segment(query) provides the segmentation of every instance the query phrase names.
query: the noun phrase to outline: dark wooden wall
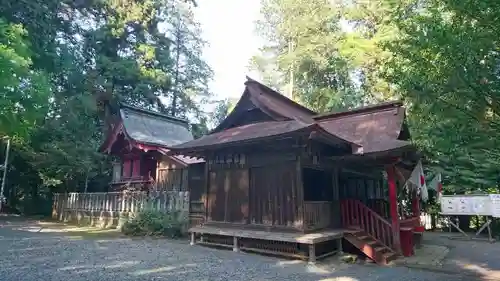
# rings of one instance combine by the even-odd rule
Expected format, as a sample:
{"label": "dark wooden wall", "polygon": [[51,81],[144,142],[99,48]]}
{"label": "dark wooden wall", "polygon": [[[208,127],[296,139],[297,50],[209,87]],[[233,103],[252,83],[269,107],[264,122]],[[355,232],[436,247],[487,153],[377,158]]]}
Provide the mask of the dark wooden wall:
{"label": "dark wooden wall", "polygon": [[236,152],[220,151],[208,159],[208,180],[207,221],[246,224],[255,226],[300,228],[299,223],[302,219],[302,191],[300,179],[297,175],[297,153],[293,150],[283,151],[276,147],[273,152],[261,146],[250,149],[246,151]]}
{"label": "dark wooden wall", "polygon": [[208,212],[208,221],[212,221],[238,223],[246,223],[248,220],[249,211],[248,213],[248,200],[249,202],[248,194],[249,190],[248,169],[241,168],[243,169],[223,169],[210,171],[209,176]]}
{"label": "dark wooden wall", "polygon": [[250,208],[251,212],[250,219],[250,223],[255,224],[272,225],[294,227],[301,217],[302,201],[301,190],[298,190],[296,167],[295,162],[284,162],[286,163],[272,165],[263,167],[255,167],[250,169]]}
{"label": "dark wooden wall", "polygon": [[205,222],[205,216],[206,212],[205,207],[206,190],[205,167],[205,162],[200,163],[192,164],[188,166],[188,186],[190,193],[190,207],[189,216],[191,226],[199,225]]}
{"label": "dark wooden wall", "polygon": [[389,218],[389,206],[387,198],[388,198],[386,183],[382,177],[382,175],[378,178],[364,176],[344,171],[340,173],[339,182],[339,195],[341,199],[355,199],[359,200],[383,217],[385,218]]}
{"label": "dark wooden wall", "polygon": [[336,153],[338,149],[313,142],[300,142],[296,140],[275,141],[273,144],[263,143],[257,146],[234,149],[219,150],[207,156],[207,178],[206,219],[210,222],[218,222],[242,225],[271,227],[295,229],[303,230],[304,212],[304,195],[303,168],[309,168],[322,170],[331,183],[327,184],[328,192],[320,192],[325,195],[313,200],[331,206],[330,214],[321,213],[329,216],[330,227],[341,227],[340,200],[344,198],[377,198],[377,194],[369,196],[379,182],[369,179],[363,179],[341,172],[339,165],[327,157]]}
{"label": "dark wooden wall", "polygon": [[367,200],[374,199],[383,199],[387,198],[386,191],[384,187],[384,182],[382,178],[375,178],[363,177],[359,175],[352,174],[348,172],[342,172],[340,175],[340,183],[339,190],[341,199],[357,199],[361,201],[366,203]]}

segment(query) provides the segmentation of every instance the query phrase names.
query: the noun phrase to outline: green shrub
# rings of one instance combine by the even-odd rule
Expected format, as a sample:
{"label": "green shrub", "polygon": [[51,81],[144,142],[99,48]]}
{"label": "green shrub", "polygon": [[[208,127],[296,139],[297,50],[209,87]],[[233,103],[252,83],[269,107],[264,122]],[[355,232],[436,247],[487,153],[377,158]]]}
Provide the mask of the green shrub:
{"label": "green shrub", "polygon": [[183,236],[183,222],[180,218],[179,212],[170,212],[166,213],[152,210],[141,211],[136,217],[130,219],[122,226],[121,230],[125,235],[134,236],[163,236],[171,238],[177,238]]}

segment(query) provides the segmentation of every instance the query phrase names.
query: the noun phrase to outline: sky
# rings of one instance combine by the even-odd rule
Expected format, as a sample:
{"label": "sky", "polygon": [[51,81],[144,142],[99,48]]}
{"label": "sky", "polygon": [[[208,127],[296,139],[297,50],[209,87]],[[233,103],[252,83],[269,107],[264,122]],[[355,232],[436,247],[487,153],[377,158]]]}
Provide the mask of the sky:
{"label": "sky", "polygon": [[250,77],[258,78],[255,73],[251,73],[248,68],[250,58],[257,53],[262,41],[255,33],[254,22],[259,16],[260,0],[201,0],[197,2],[198,6],[194,10],[196,19],[200,22],[203,32],[203,38],[210,43],[203,52],[203,56],[206,61],[212,68],[214,72],[214,78],[210,86],[210,90],[215,94],[217,99],[230,98],[239,98],[243,92],[247,74]]}

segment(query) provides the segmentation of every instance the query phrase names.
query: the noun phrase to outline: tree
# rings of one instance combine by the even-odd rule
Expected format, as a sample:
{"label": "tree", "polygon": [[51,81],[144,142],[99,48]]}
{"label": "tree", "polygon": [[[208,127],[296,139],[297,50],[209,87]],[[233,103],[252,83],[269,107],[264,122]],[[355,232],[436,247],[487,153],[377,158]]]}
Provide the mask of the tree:
{"label": "tree", "polygon": [[193,13],[189,5],[177,5],[170,14],[169,29],[169,33],[172,37],[172,52],[174,59],[174,64],[172,78],[172,83],[170,99],[171,115],[176,116],[180,114],[184,117],[189,112],[200,115],[195,104],[206,103],[210,95],[208,84],[213,75],[212,69],[201,59],[203,47],[207,44],[201,37],[201,29],[199,24],[195,21]]}
{"label": "tree", "polygon": [[411,121],[414,137],[421,147],[426,150],[435,167],[444,170],[453,192],[460,192],[479,189],[498,185],[498,172],[499,152],[495,144],[499,134],[499,107],[498,44],[500,5],[494,1],[484,1],[479,5],[473,1],[434,0],[401,6],[394,10],[392,17],[401,33],[400,37],[386,47],[395,55],[387,64],[386,75],[389,82],[397,86],[397,90],[410,102]]}
{"label": "tree", "polygon": [[400,95],[384,77],[383,66],[393,55],[389,48],[384,48],[386,44],[390,43],[399,36],[398,30],[390,16],[394,9],[395,1],[377,0],[353,0],[355,1],[343,2],[338,6],[342,15],[342,25],[343,29],[340,41],[338,45],[340,56],[345,59],[351,68],[355,69],[356,79],[365,101],[369,103],[374,103],[381,102],[400,97]]}
{"label": "tree", "polygon": [[347,107],[397,98],[405,99],[408,109],[409,124],[414,141],[425,153],[429,166],[435,171],[444,171],[446,186],[457,192],[482,189],[498,185],[498,170],[499,152],[495,143],[499,133],[499,106],[498,44],[500,5],[493,1],[420,0],[396,1],[383,0],[353,1],[335,1],[265,0],[261,13],[263,18],[257,23],[258,32],[269,42],[253,60],[254,68],[259,70],[264,78],[277,88],[286,89],[286,85],[292,85],[301,102],[319,111]]}
{"label": "tree", "polygon": [[25,38],[27,34],[26,30],[19,24],[10,24],[0,17],[0,92],[4,95],[0,100],[0,135],[5,135],[15,138],[19,141],[23,141],[27,137],[37,124],[46,114],[50,88],[47,75],[42,71],[35,70],[31,69],[32,65],[30,43]]}
{"label": "tree", "polygon": [[[13,148],[7,190],[11,207],[40,206],[45,202],[49,203],[51,191],[84,191],[85,182],[95,183],[93,190],[105,190],[109,181],[110,159],[98,153],[97,148],[103,140],[103,133],[114,114],[113,107],[118,101],[191,118],[202,133],[206,117],[197,107],[202,101],[210,98],[206,85],[211,76],[208,66],[201,58],[202,40],[199,35],[199,27],[190,13],[187,4],[183,0],[155,1],[60,1],[56,0],[23,2],[6,0],[0,6],[0,18],[4,19],[0,24],[0,70],[4,74],[15,73],[15,76],[2,75],[0,87],[7,89],[8,99],[0,100],[0,135],[8,134],[18,136],[23,142],[16,142]],[[177,34],[183,34],[177,45],[170,26],[177,26]],[[168,102],[175,94],[178,99],[177,109],[172,113],[172,104]],[[176,13],[181,15],[182,25],[175,25]],[[181,50],[179,62],[175,60],[176,50]],[[103,104],[111,105],[110,110],[104,110]],[[176,92],[172,89],[174,84],[179,86]],[[178,79],[174,79],[175,73],[179,73]]]}
{"label": "tree", "polygon": [[211,117],[211,126],[214,128],[218,126],[231,112],[237,104],[238,100],[233,98],[227,98],[216,103],[216,106],[214,111],[212,112]]}
{"label": "tree", "polygon": [[[261,49],[261,55],[255,57],[252,63],[260,70],[276,70],[281,75],[276,75],[275,84],[279,84],[282,88],[284,83],[288,83],[288,92],[293,94],[299,101],[320,112],[362,104],[363,100],[359,93],[352,78],[355,74],[338,51],[338,47],[341,37],[339,22],[341,18],[339,11],[330,1],[324,0],[305,1],[301,0],[262,0],[261,20],[257,22],[257,32],[269,42],[269,43]],[[270,78],[268,74],[264,73],[265,77]]]}

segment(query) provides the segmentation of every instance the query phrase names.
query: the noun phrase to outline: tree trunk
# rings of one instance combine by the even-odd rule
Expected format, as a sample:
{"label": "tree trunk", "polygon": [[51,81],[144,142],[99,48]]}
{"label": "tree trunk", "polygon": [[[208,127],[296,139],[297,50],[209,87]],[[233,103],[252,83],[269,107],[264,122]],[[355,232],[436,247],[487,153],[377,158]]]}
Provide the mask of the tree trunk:
{"label": "tree trunk", "polygon": [[177,110],[177,104],[179,92],[179,81],[178,83],[179,77],[179,73],[180,55],[181,51],[180,50],[180,46],[182,42],[181,37],[182,36],[181,31],[181,27],[182,23],[180,19],[180,15],[179,14],[177,19],[176,36],[176,51],[177,49],[176,55],[175,72],[174,76],[173,93],[172,99],[171,114],[172,116],[176,116]]}

